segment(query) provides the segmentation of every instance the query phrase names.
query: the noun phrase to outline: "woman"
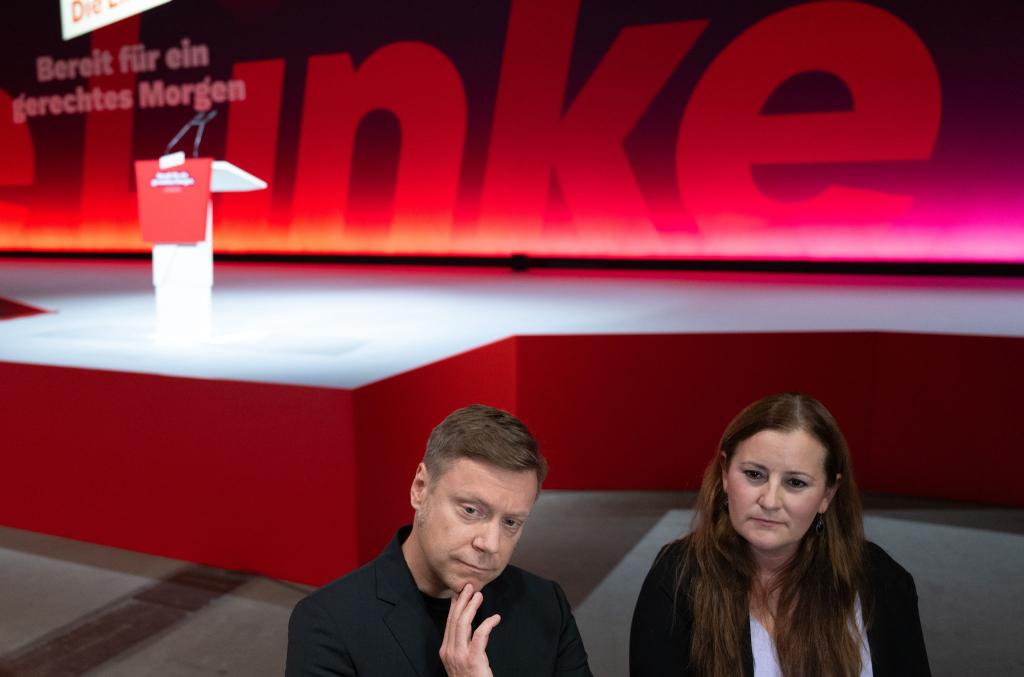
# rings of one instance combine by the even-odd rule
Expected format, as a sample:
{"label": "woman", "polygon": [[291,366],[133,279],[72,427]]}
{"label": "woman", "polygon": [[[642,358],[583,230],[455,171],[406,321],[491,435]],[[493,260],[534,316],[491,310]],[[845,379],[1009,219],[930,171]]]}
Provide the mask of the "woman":
{"label": "woman", "polygon": [[632,677],[683,675],[718,677],[745,675],[873,677],[930,675],[912,577],[879,547],[864,540],[861,506],[844,437],[828,410],[811,396],[784,392],[764,398],[743,410],[726,428],[717,453],[706,470],[697,502],[693,532],[662,550],[645,581],[636,606],[631,630],[630,663]]}

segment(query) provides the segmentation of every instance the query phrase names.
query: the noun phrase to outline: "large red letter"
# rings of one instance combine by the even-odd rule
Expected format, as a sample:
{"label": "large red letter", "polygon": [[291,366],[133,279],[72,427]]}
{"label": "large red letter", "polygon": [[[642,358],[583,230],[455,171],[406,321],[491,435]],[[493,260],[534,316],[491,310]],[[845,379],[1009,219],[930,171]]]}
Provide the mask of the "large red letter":
{"label": "large red letter", "polygon": [[515,0],[511,13],[481,204],[479,231],[487,248],[504,250],[536,246],[553,170],[556,174],[582,240],[572,246],[593,245],[600,250],[649,251],[656,234],[645,202],[624,151],[623,141],[706,25],[703,20],[625,28],[563,116],[566,85],[579,0]]}
{"label": "large red letter", "polygon": [[[803,5],[774,14],[748,29],[723,51],[709,67],[691,96],[679,130],[676,159],[681,196],[716,251],[733,253],[822,254],[843,253],[826,243],[836,224],[884,226],[904,212],[912,200],[904,195],[832,185],[811,199],[789,202],[770,199],[754,184],[751,172],[752,165],[868,162],[925,159],[931,155],[941,115],[938,74],[925,46],[909,27],[893,15],[872,6],[851,2],[822,2]],[[840,78],[852,93],[853,111],[778,115],[760,115],[761,108],[778,86],[796,74],[821,70]],[[751,229],[774,226],[805,225],[803,244],[792,233],[780,239]]]}
{"label": "large red letter", "polygon": [[[12,99],[5,90],[0,89],[0,146],[3,150],[3,159],[0,163],[0,186],[24,186],[31,185],[34,179],[34,148],[27,121],[15,123],[13,119]],[[22,231],[28,211],[25,206],[0,200],[0,247],[19,248],[26,246],[22,236]]]}
{"label": "large red letter", "polygon": [[[86,114],[82,172],[81,232],[77,242],[64,244],[84,249],[144,249],[139,228],[136,195],[128,191],[133,171],[132,145],[134,109],[94,111]],[[116,53],[121,46],[138,42],[140,17],[134,16],[93,32],[91,36],[91,47]],[[111,75],[98,75],[90,78],[88,87],[98,86],[105,91],[125,89],[134,89],[136,77],[133,73],[120,73],[116,71]],[[151,150],[148,144],[145,153]]]}
{"label": "large red letter", "polygon": [[269,183],[269,189],[253,193],[224,194],[219,197],[214,244],[225,249],[248,251],[283,248],[284,233],[271,227],[270,216],[277,145],[284,65],[283,59],[261,61],[235,64],[232,77],[246,82],[246,100],[230,102],[225,159]]}
{"label": "large red letter", "polygon": [[[461,79],[450,61],[438,50],[426,44],[408,42],[392,44],[377,51],[356,71],[348,54],[316,56],[309,59],[300,144],[293,201],[292,248],[319,251],[410,251],[443,249],[451,232],[466,126],[466,104]],[[358,123],[366,114],[380,108],[394,113],[400,123],[402,140],[394,197],[394,213],[389,241],[376,241],[376,233],[343,232],[344,214],[347,205],[354,138]]]}

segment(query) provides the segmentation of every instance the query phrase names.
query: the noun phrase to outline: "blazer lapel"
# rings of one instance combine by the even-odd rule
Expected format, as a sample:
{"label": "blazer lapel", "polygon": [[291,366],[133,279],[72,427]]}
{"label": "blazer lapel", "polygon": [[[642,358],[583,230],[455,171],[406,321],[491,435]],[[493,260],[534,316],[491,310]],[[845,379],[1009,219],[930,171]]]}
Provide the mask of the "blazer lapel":
{"label": "blazer lapel", "polygon": [[424,603],[405,562],[400,547],[401,531],[376,562],[377,595],[379,599],[392,605],[391,609],[385,612],[383,619],[414,671],[420,677],[430,677],[441,674],[441,664],[437,649],[442,641],[427,613]]}
{"label": "blazer lapel", "polygon": [[419,603],[420,609],[408,600],[402,600],[383,618],[385,622],[416,674],[422,677],[428,677],[441,674],[441,663],[437,648],[440,644],[441,637],[434,637],[437,632],[422,606],[422,600],[411,600]]}
{"label": "blazer lapel", "polygon": [[743,625],[743,634],[742,649],[744,666],[744,677],[754,677],[754,659],[752,649],[752,641],[749,618]]}

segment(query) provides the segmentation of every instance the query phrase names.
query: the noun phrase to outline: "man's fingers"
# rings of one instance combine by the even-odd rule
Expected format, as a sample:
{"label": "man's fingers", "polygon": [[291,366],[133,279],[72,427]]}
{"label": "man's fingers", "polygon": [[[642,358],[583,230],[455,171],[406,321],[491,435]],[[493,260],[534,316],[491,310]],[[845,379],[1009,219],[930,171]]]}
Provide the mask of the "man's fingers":
{"label": "man's fingers", "polygon": [[471,644],[471,652],[479,654],[484,653],[489,639],[490,634],[494,627],[500,623],[501,619],[500,615],[494,614],[483,621],[474,632]]}
{"label": "man's fingers", "polygon": [[456,642],[458,630],[458,620],[469,596],[466,592],[471,592],[471,586],[467,585],[462,591],[455,591],[452,596],[443,636],[441,650],[443,651],[447,648],[454,650],[457,646]]}
{"label": "man's fingers", "polygon": [[445,632],[446,636],[453,630],[470,595],[472,589],[470,585],[466,585],[462,591],[457,591],[453,593],[452,599],[446,623]]}
{"label": "man's fingers", "polygon": [[446,623],[445,634],[442,643],[442,648],[448,647],[454,650],[466,649],[473,638],[472,622],[482,602],[482,593],[474,591],[472,584],[466,584],[462,591],[454,597]]}
{"label": "man's fingers", "polygon": [[476,591],[468,601],[462,613],[462,617],[465,618],[467,622],[471,623],[482,603],[482,593]]}
{"label": "man's fingers", "polygon": [[468,599],[457,620],[456,635],[459,646],[468,646],[472,638],[472,623],[482,602],[482,594],[479,592],[475,592]]}
{"label": "man's fingers", "polygon": [[500,616],[493,615],[484,620],[474,633],[472,623],[482,604],[483,598],[482,593],[474,590],[472,585],[468,584],[453,597],[439,654],[446,671],[452,675],[491,675],[485,650],[492,630],[500,621]]}
{"label": "man's fingers", "polygon": [[468,585],[459,594],[457,600],[453,600],[440,653],[440,658],[448,674],[455,675],[491,676],[486,650],[491,632],[502,618],[496,614],[488,617],[473,631],[472,622],[479,610],[483,600],[482,594]]}

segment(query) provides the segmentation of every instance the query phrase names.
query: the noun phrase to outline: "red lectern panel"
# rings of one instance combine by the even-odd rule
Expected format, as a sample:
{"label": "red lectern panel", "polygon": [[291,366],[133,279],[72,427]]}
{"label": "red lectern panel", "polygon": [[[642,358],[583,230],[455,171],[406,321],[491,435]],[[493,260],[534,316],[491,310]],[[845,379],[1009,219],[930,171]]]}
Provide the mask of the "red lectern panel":
{"label": "red lectern panel", "polygon": [[143,239],[151,243],[194,243],[205,239],[207,207],[210,195],[212,158],[196,158],[185,160],[184,164],[160,170],[158,160],[135,161],[135,168],[138,191],[139,215]]}

